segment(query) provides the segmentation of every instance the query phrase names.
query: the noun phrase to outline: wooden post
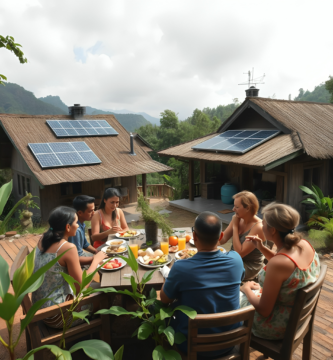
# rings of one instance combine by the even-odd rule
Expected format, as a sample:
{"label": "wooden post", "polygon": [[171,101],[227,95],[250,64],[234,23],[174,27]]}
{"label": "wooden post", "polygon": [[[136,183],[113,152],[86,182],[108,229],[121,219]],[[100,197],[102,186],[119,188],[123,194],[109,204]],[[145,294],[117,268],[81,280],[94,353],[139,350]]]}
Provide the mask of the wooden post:
{"label": "wooden post", "polygon": [[279,175],[277,175],[276,178],[276,200],[279,202],[283,202],[284,186],[284,177]]}
{"label": "wooden post", "polygon": [[142,189],[144,197],[147,197],[147,189],[146,178],[146,174],[142,174]]}
{"label": "wooden post", "polygon": [[189,199],[190,201],[194,201],[194,164],[193,160],[190,160],[189,163]]}
{"label": "wooden post", "polygon": [[302,200],[302,192],[298,186],[303,185],[303,163],[291,163],[290,165],[289,163],[288,184],[289,189],[288,194],[288,204],[290,205],[300,212],[301,212],[302,206],[301,202]]}
{"label": "wooden post", "polygon": [[203,185],[206,181],[205,176],[205,170],[206,166],[205,166],[206,164],[204,160],[201,160],[200,163],[200,195],[202,192],[202,183]]}

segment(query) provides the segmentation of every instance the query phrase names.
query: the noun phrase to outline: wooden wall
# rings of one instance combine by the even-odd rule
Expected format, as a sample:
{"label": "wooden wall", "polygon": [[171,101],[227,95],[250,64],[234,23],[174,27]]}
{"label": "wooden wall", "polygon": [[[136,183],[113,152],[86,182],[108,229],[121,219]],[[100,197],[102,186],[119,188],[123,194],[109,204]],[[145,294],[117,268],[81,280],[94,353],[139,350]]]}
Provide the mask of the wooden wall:
{"label": "wooden wall", "polygon": [[128,177],[122,177],[121,180],[121,187],[127,187],[129,190],[130,199],[130,203],[138,201],[137,200],[137,183],[136,176],[132,176]]}

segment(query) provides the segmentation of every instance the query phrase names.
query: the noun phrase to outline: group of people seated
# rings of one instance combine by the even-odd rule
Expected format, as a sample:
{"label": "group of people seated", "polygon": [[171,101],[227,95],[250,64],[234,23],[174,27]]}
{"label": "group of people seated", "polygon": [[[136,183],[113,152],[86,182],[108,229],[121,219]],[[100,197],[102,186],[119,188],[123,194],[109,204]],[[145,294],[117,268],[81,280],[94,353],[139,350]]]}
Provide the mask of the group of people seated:
{"label": "group of people seated", "polygon": [[[253,334],[262,338],[277,340],[283,338],[297,291],[318,279],[320,271],[319,257],[309,242],[303,239],[301,234],[296,231],[300,218],[299,213],[291,206],[275,203],[268,204],[262,211],[263,220],[257,216],[259,205],[256,195],[244,190],[234,196],[234,217],[224,233],[221,220],[214,212],[203,212],[196,218],[193,230],[193,239],[198,252],[191,258],[175,262],[161,290],[160,297],[162,302],[171,306],[186,305],[196,310],[198,314],[209,314],[230,311],[252,304],[256,310],[252,330]],[[83,267],[89,273],[93,272],[106,255],[96,249],[106,241],[109,235],[128,229],[123,212],[119,207],[119,194],[116,189],[111,188],[106,190],[99,209],[94,214],[94,198],[86,196],[79,196],[74,199],[73,208],[59,207],[52,211],[49,220],[50,227],[38,243],[35,260],[35,271],[52,259],[66,251],[62,258],[46,274],[42,285],[32,296],[33,303],[44,297],[53,289],[57,289],[49,296],[54,298],[52,303],[62,303],[74,294],[59,272],[65,272],[81,283]],[[170,324],[187,337],[188,318],[182,313],[177,314]],[[91,221],[93,247],[88,243],[85,236],[85,221]],[[223,328],[205,329],[207,334],[235,329],[240,324],[234,324]],[[232,238],[231,251],[223,253],[218,249],[218,245],[224,244]],[[62,323],[58,316],[48,320],[48,326],[61,327]],[[218,356],[229,352],[233,349],[226,349],[222,351],[203,355]],[[182,351],[187,352],[187,342],[178,345]],[[277,250],[271,250],[266,241],[273,242]],[[53,305],[50,301],[43,305],[47,307]],[[264,259],[268,261],[265,266]]]}

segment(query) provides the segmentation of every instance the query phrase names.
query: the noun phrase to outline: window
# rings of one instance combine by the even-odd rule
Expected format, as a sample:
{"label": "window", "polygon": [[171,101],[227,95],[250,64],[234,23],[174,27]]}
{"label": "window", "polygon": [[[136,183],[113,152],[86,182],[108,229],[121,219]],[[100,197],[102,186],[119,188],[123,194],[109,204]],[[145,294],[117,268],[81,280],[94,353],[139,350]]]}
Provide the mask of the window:
{"label": "window", "polygon": [[26,186],[25,177],[23,176],[21,176],[22,182],[22,188],[23,196],[27,195],[26,194]]}
{"label": "window", "polygon": [[29,178],[26,178],[26,182],[27,190],[28,193],[31,193],[30,180]]}
{"label": "window", "polygon": [[82,192],[82,183],[80,182],[76,182],[78,183],[72,183],[72,193],[75,194],[81,194]]}
{"label": "window", "polygon": [[21,188],[21,181],[20,176],[21,175],[17,174],[18,187],[18,191],[19,195],[22,195]]}
{"label": "window", "polygon": [[70,194],[71,193],[70,189],[71,191],[70,187],[70,183],[62,183],[61,185],[60,183],[61,195],[61,196],[65,196]]}

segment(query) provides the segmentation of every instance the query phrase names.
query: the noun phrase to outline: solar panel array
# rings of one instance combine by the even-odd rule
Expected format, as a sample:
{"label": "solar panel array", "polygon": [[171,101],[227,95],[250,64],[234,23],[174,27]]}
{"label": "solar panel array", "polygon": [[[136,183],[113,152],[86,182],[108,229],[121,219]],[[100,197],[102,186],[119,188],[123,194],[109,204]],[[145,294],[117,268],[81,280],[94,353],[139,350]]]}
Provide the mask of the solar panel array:
{"label": "solar panel array", "polygon": [[43,169],[48,168],[68,166],[72,166],[98,164],[102,162],[89,147],[85,142],[58,142],[56,143],[29,143],[28,145],[30,149]]}
{"label": "solar panel array", "polygon": [[53,131],[58,138],[71,137],[99,136],[115,136],[119,133],[112,127],[109,124],[106,120],[46,120],[47,123]]}
{"label": "solar panel array", "polygon": [[197,150],[202,150],[218,152],[230,152],[234,153],[243,154],[247,152],[253,148],[263,143],[280,133],[280,130],[229,130],[216,136],[199,144],[192,147],[192,149]]}

